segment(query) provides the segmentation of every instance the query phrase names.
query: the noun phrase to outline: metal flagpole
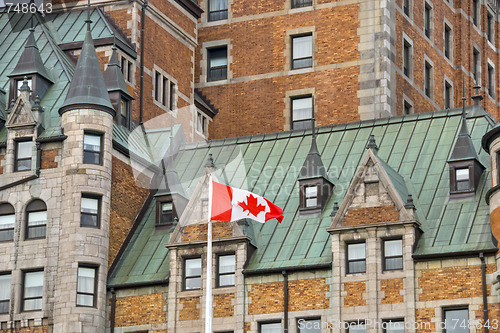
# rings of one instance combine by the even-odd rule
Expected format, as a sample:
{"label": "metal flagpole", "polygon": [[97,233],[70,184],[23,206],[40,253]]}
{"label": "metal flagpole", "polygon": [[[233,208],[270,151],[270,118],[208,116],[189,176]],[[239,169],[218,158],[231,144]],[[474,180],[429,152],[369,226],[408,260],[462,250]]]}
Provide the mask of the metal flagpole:
{"label": "metal flagpole", "polygon": [[212,333],[212,224],[211,220],[212,198],[212,176],[210,173],[209,180],[209,189],[208,212],[208,224],[207,247],[207,265],[206,288],[206,294],[205,329],[205,333]]}

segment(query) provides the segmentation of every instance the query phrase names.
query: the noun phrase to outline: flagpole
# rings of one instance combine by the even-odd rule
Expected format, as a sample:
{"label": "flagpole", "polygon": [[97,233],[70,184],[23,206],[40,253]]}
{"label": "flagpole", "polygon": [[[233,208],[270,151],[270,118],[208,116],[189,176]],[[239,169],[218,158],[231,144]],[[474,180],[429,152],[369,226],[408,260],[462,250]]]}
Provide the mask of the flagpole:
{"label": "flagpole", "polygon": [[206,294],[205,329],[205,333],[212,333],[212,224],[211,220],[212,200],[212,174],[210,174],[209,179],[209,189],[208,212],[208,221],[207,244],[207,265],[206,288]]}

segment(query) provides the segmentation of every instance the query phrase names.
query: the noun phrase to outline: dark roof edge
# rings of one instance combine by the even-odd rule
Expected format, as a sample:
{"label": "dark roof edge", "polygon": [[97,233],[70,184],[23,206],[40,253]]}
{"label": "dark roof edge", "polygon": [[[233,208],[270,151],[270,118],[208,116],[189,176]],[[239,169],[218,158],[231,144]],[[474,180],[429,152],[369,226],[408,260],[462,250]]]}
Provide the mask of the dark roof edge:
{"label": "dark roof edge", "polygon": [[488,153],[489,153],[489,146],[491,142],[496,136],[500,134],[500,126],[495,126],[482,137],[481,143],[484,150]]}
{"label": "dark roof edge", "polygon": [[199,19],[204,11],[196,4],[193,1],[189,0],[174,0],[186,10],[197,19]]}
{"label": "dark roof edge", "polygon": [[113,285],[107,285],[107,290],[114,289],[116,290],[119,289],[134,288],[151,286],[166,285],[169,283],[169,279],[167,278],[164,280],[151,281],[145,282],[129,283]]}
{"label": "dark roof edge", "polygon": [[421,254],[413,254],[412,257],[415,261],[422,261],[430,259],[444,259],[458,257],[465,257],[476,256],[481,253],[490,254],[495,254],[498,250],[498,248],[492,248],[484,250],[472,250],[468,251],[450,252],[443,253]]}
{"label": "dark roof edge", "polygon": [[116,115],[116,110],[113,109],[102,105],[97,104],[81,103],[75,103],[77,104],[73,104],[62,106],[59,110],[59,115],[62,115],[61,116],[66,112],[74,110],[85,109],[89,109],[101,111],[108,113],[113,117],[117,116]]}
{"label": "dark roof edge", "polygon": [[493,187],[488,190],[485,196],[485,200],[487,204],[488,205],[489,205],[490,197],[491,197],[493,193],[500,189],[500,184],[497,184],[497,185]]}
{"label": "dark roof edge", "polygon": [[111,276],[125,250],[134,234],[149,208],[149,207],[152,202],[154,198],[154,194],[156,193],[156,190],[150,190],[150,191],[141,209],[137,215],[132,226],[129,231],[127,235],[115,257],[108,270],[108,277]]}
{"label": "dark roof edge", "polygon": [[289,272],[301,271],[319,269],[331,269],[332,267],[332,262],[324,264],[307,265],[297,266],[293,266],[278,268],[259,269],[253,270],[245,270],[244,269],[243,274],[248,276],[253,275],[265,274],[280,273],[284,271]]}
{"label": "dark roof edge", "polygon": [[[130,56],[135,59],[137,58],[137,52],[128,45],[124,43],[120,40],[114,37],[104,37],[106,38],[93,39],[95,47],[106,46],[111,46],[114,44],[122,51],[126,53]],[[76,42],[72,42],[60,44],[59,47],[64,51],[69,51],[81,49],[84,41],[78,41]]]}
{"label": "dark roof edge", "polygon": [[36,141],[42,143],[59,142],[65,141],[64,140],[68,137],[65,135],[58,135],[58,136],[43,138],[37,138]]}

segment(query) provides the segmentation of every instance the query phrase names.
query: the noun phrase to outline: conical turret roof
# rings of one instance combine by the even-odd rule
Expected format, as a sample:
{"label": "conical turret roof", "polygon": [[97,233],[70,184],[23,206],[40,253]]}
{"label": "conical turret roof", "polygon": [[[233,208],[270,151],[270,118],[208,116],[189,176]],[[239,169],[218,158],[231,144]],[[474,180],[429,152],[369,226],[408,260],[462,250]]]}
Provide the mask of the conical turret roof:
{"label": "conical turret roof", "polygon": [[108,92],[119,91],[131,98],[133,97],[130,94],[122,73],[120,67],[116,53],[116,49],[117,48],[113,47],[113,51],[107,68],[104,73],[104,77]]}
{"label": "conical turret roof", "polygon": [[65,101],[59,110],[60,115],[67,111],[75,109],[95,109],[105,111],[115,116],[115,111],[110,101],[103,75],[100,66],[95,49],[90,31],[88,29],[83,43],[82,50],[75,69]]}

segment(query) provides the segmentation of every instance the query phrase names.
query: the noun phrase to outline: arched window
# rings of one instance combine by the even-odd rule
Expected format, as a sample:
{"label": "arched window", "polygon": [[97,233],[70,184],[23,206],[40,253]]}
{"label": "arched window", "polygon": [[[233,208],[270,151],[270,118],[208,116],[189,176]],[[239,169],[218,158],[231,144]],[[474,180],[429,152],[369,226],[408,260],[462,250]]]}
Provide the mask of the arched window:
{"label": "arched window", "polygon": [[15,215],[15,211],[13,206],[8,203],[0,203],[0,241],[12,241],[14,237]]}
{"label": "arched window", "polygon": [[27,207],[26,212],[26,229],[25,238],[27,239],[44,238],[46,234],[47,210],[46,204],[41,200],[36,199],[32,201]]}

